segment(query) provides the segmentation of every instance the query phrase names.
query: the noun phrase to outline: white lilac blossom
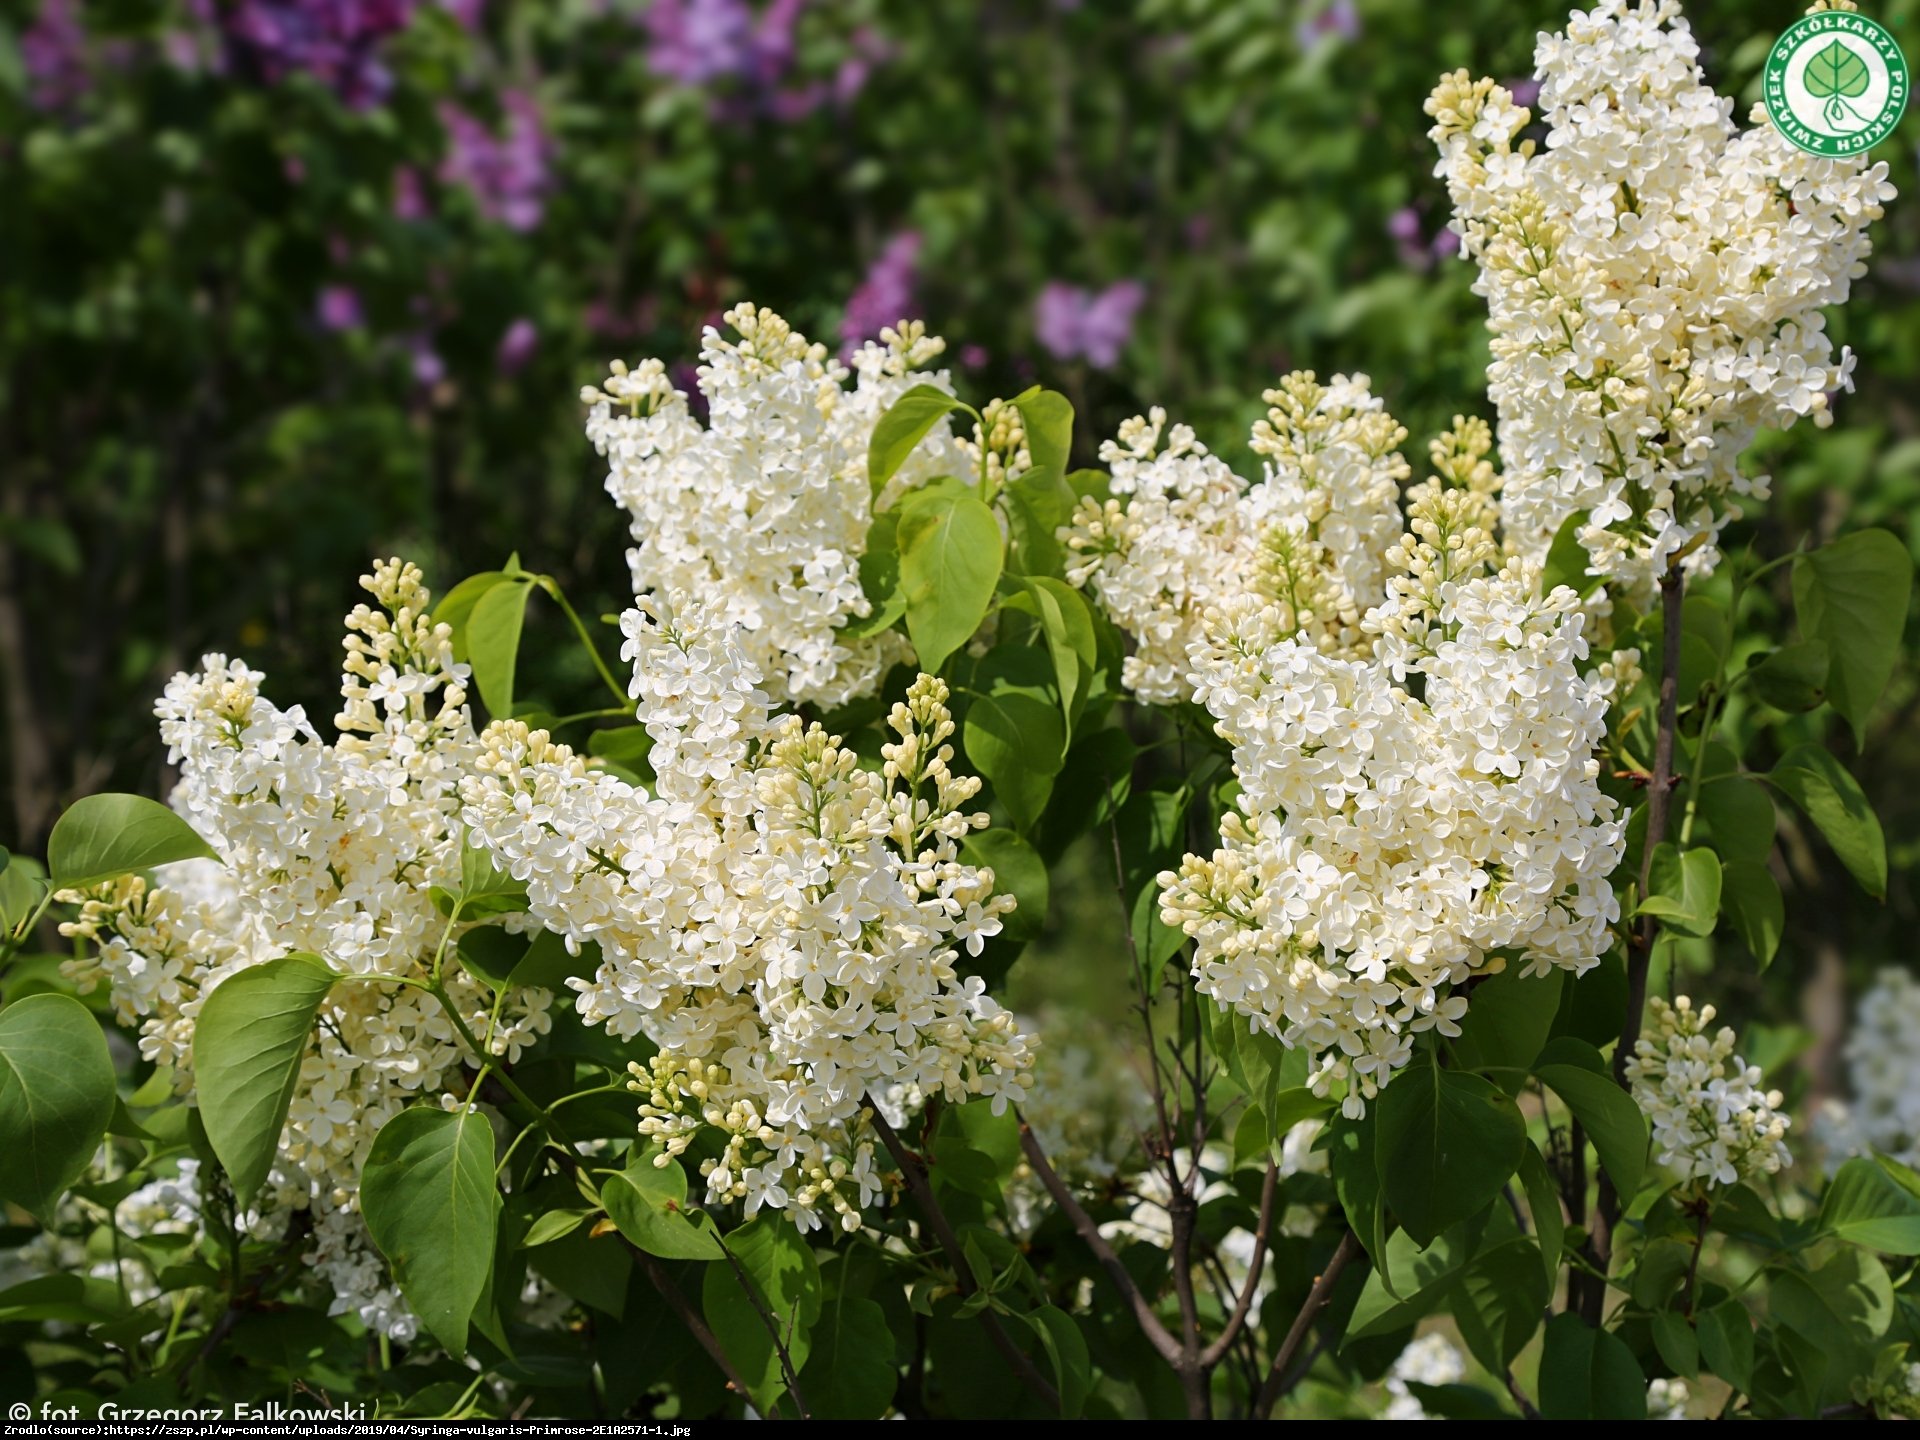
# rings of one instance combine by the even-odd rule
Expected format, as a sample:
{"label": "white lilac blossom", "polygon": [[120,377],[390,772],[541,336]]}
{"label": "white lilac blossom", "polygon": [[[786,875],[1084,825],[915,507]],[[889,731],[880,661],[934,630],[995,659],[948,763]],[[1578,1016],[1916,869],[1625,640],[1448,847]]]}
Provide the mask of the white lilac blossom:
{"label": "white lilac blossom", "polygon": [[[682,596],[743,631],[739,642],[773,700],[836,705],[871,691],[889,666],[912,655],[896,631],[854,638],[842,628],[871,611],[858,574],[874,509],[867,472],[868,442],[880,418],[907,389],[926,383],[951,392],[947,372],[919,370],[945,349],[917,323],[905,323],[852,352],[851,373],[770,311],[742,305],[724,317],[739,339],[706,329],[697,384],[710,416],[703,425],[658,360],[615,365],[609,379],[582,392],[590,408],[586,433],[609,463],[608,491],[632,516],[631,573],[636,595]],[[940,475],[972,476],[977,468],[941,421],[905,461],[881,502]]]}
{"label": "white lilac blossom", "polygon": [[[82,909],[62,933],[93,942],[93,953],[66,968],[84,990],[105,983],[120,1021],[139,1027],[142,1055],[171,1071],[181,1092],[192,1095],[191,1048],[194,1020],[207,993],[237,970],[289,952],[315,953],[344,975],[426,978],[444,948],[443,981],[466,1020],[484,1032],[491,999],[458,965],[456,939],[429,893],[434,885],[458,889],[462,849],[457,781],[479,753],[466,706],[466,667],[452,661],[450,629],[431,622],[419,571],[396,560],[379,563],[362,582],[379,607],[358,606],[349,618],[338,740],[326,744],[299,706],[282,711],[260,693],[261,673],[217,654],[170,682],[157,708],[162,736],[182,774],[171,801],[221,857],[160,867],[152,883],[129,876],[72,896]],[[410,1102],[439,1098],[468,1054],[439,1002],[418,988],[349,982],[334,987],[308,1050],[261,1209],[312,1212],[307,1258],[334,1292],[333,1313],[352,1312],[394,1339],[410,1339],[416,1328],[356,1210],[360,1169],[380,1128]],[[510,1055],[548,1028],[549,992],[523,989],[510,996],[490,1041],[496,1054]]]}
{"label": "white lilac blossom", "polygon": [[1920,981],[1906,970],[1886,966],[1858,1002],[1844,1050],[1849,1096],[1845,1104],[1834,1100],[1815,1119],[1815,1134],[1831,1168],[1852,1155],[1878,1152],[1909,1166],[1920,1165],[1920,1049],[1915,1043],[1920,1034]]}
{"label": "white lilac blossom", "polygon": [[1439,1386],[1459,1383],[1465,1376],[1465,1363],[1460,1353],[1442,1334],[1430,1333],[1413,1340],[1395,1361],[1389,1372],[1385,1386],[1390,1400],[1381,1418],[1393,1421],[1415,1421],[1431,1419],[1409,1387],[1413,1384]]}
{"label": "white lilac blossom", "polygon": [[1534,117],[1505,87],[1458,72],[1443,79],[1427,104],[1460,235],[1478,270],[1493,335],[1488,387],[1499,414],[1507,545],[1537,562],[1570,516],[1587,516],[1579,534],[1597,573],[1641,593],[1675,560],[1700,573],[1715,563],[1714,539],[1746,500],[1765,499],[1767,479],[1742,475],[1737,460],[1755,432],[1807,417],[1827,424],[1830,393],[1849,387],[1854,356],[1828,336],[1822,308],[1845,302],[1870,250],[1865,231],[1893,195],[1885,163],[1816,157],[1790,145],[1756,108],[1752,127],[1741,131],[1697,64],[1698,48],[1674,0],[1607,0],[1539,39],[1535,57],[1545,148],[1520,137]]}
{"label": "white lilac blossom", "polygon": [[1378,639],[1371,659],[1327,655],[1295,632],[1283,608],[1249,594],[1210,611],[1190,654],[1193,691],[1230,744],[1242,794],[1221,826],[1222,849],[1161,875],[1163,918],[1195,940],[1193,969],[1200,993],[1314,1058],[1309,1083],[1323,1096],[1342,1086],[1342,1111],[1355,1118],[1409,1058],[1420,1032],[1456,1035],[1468,1005],[1460,982],[1517,965],[1524,976],[1590,969],[1607,950],[1620,907],[1607,879],[1622,855],[1625,828],[1597,782],[1611,680],[1579,669],[1588,652],[1578,597],[1565,586],[1541,596],[1537,569],[1514,559],[1492,574],[1493,543],[1472,518],[1492,503],[1474,489],[1419,486],[1410,532],[1392,552],[1401,569],[1362,626]]}
{"label": "white lilac blossom", "polygon": [[1679,1421],[1688,1419],[1687,1408],[1691,1399],[1690,1387],[1684,1379],[1677,1377],[1661,1377],[1649,1382],[1646,1401],[1649,1420]]}
{"label": "white lilac blossom", "polygon": [[1067,578],[1090,591],[1133,642],[1122,680],[1141,700],[1159,703],[1189,699],[1188,652],[1200,635],[1205,613],[1237,596],[1255,594],[1281,608],[1284,624],[1330,654],[1356,653],[1369,644],[1357,628],[1364,609],[1378,601],[1387,550],[1399,534],[1398,484],[1410,471],[1397,449],[1407,432],[1385,412],[1365,376],[1337,376],[1323,385],[1309,372],[1297,372],[1265,394],[1269,416],[1254,427],[1251,446],[1265,461],[1263,481],[1250,486],[1202,444],[1187,425],[1171,425],[1160,408],[1127,422],[1099,453],[1111,470],[1110,499],[1085,499],[1060,536],[1072,553]]}
{"label": "white lilac blossom", "polygon": [[619,1036],[645,1035],[659,1053],[634,1071],[642,1136],[659,1146],[659,1164],[682,1154],[703,1129],[720,1133],[722,1154],[702,1162],[709,1202],[781,1209],[805,1230],[829,1220],[851,1231],[881,1194],[868,1104],[886,1104],[893,1120],[928,1098],[1018,1100],[1028,1084],[1029,1042],[976,978],[958,973],[958,946],[976,955],[1014,903],[994,893],[994,872],[961,859],[960,842],[987,817],[962,810],[981,782],[950,773],[952,725],[944,682],[922,675],[891,712],[882,770],[864,769],[838,739],[794,716],[774,717],[745,632],[716,604],[681,599],[672,610],[648,598],[623,618],[639,719],[652,737],[653,793],[589,768],[566,747],[519,721],[495,722],[463,790],[465,822],[501,868],[526,883],[533,916],[576,946],[597,942],[603,960],[593,977],[574,980],[581,1017]]}
{"label": "white lilac blossom", "polygon": [[1790,1160],[1783,1138],[1790,1122],[1777,1111],[1783,1100],[1781,1092],[1761,1090],[1762,1072],[1734,1055],[1735,1033],[1727,1026],[1710,1036],[1707,1029],[1716,1013],[1711,1005],[1694,1010],[1688,996],[1670,1003],[1658,996],[1651,998],[1652,1030],[1640,1038],[1626,1068],[1634,1100],[1650,1120],[1656,1158],[1683,1182],[1701,1189],[1750,1181],[1779,1172]]}

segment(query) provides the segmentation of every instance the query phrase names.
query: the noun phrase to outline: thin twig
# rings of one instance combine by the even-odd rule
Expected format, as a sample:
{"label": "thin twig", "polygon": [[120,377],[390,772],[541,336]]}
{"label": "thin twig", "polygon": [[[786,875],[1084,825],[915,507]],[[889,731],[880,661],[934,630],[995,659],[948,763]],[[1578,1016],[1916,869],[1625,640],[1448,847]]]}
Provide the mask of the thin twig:
{"label": "thin twig", "polygon": [[[1669,568],[1661,579],[1663,638],[1654,764],[1648,787],[1648,817],[1639,876],[1639,897],[1644,901],[1649,887],[1654,853],[1667,836],[1672,797],[1685,581],[1677,565]],[[1640,1036],[1653,948],[1660,932],[1657,917],[1643,914],[1629,946],[1627,1006],[1621,1035],[1612,1063],[1615,1082],[1627,1088],[1626,1069]],[[1621,1200],[1610,1174],[1602,1168],[1590,1233],[1590,1255],[1601,1276],[1608,1274],[1612,1234],[1621,1213]],[[1597,1325],[1604,1305],[1606,1282],[1590,1280],[1584,1285],[1580,1312],[1590,1325]]]}
{"label": "thin twig", "polygon": [[1258,1217],[1246,1279],[1222,1332],[1201,1354],[1200,1363],[1207,1370],[1219,1364],[1246,1323],[1264,1267],[1278,1185],[1278,1166],[1270,1160],[1264,1179]]}
{"label": "thin twig", "polygon": [[[963,1297],[974,1294],[978,1287],[958,1237],[934,1193],[921,1159],[905,1146],[870,1095],[863,1101],[871,1113],[871,1122],[893,1160],[954,1271],[957,1288]],[[1031,1359],[1014,1344],[991,1309],[983,1309],[978,1315],[991,1342],[1022,1382],[1057,1413],[1061,1405],[1058,1391],[1035,1367]]]}
{"label": "thin twig", "polygon": [[1180,1343],[1164,1326],[1126,1268],[1093,1221],[1055,1171],[1024,1117],[1020,1123],[1021,1146],[1041,1183],[1127,1301],[1144,1335],[1156,1351],[1177,1371],[1183,1358]]}
{"label": "thin twig", "polygon": [[1266,1381],[1255,1401],[1251,1418],[1264,1420],[1269,1417],[1274,1406],[1294,1381],[1288,1381],[1287,1371],[1317,1316],[1329,1301],[1334,1286],[1346,1266],[1360,1251],[1360,1244],[1355,1234],[1349,1229],[1343,1236],[1322,1274],[1317,1278],[1287,1334],[1272,1360]]}
{"label": "thin twig", "polygon": [[810,1409],[800,1389],[789,1346],[763,1297],[759,1294],[738,1258],[725,1243],[724,1239],[716,1236],[716,1242],[771,1339],[786,1388],[803,1420],[812,1418]]}

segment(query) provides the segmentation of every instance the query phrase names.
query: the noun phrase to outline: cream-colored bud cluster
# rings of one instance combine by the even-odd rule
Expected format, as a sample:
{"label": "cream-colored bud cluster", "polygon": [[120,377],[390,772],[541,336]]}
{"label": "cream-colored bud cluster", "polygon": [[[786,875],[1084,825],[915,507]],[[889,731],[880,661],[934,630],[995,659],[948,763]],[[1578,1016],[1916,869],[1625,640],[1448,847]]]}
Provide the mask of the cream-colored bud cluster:
{"label": "cream-colored bud cluster", "polygon": [[1626,1068],[1635,1101],[1649,1118],[1656,1158],[1683,1182],[1701,1190],[1757,1180],[1785,1168],[1791,1158],[1783,1141],[1790,1121],[1777,1111],[1784,1099],[1781,1092],[1761,1090],[1762,1072],[1735,1056],[1736,1037],[1730,1026],[1708,1034],[1716,1012],[1710,1004],[1695,1010],[1687,996],[1670,1003],[1658,996],[1651,1000],[1652,1026],[1639,1040]]}
{"label": "cream-colored bud cluster", "polygon": [[603,960],[595,976],[573,982],[580,1016],[621,1036],[644,1035],[659,1051],[633,1082],[645,1096],[638,1129],[668,1157],[682,1154],[703,1129],[723,1136],[722,1154],[701,1161],[709,1203],[781,1209],[805,1229],[827,1223],[854,1230],[880,1194],[868,1103],[891,1105],[897,1119],[928,1098],[1017,1100],[1029,1080],[1030,1043],[975,978],[959,973],[957,948],[977,955],[1013,906],[988,868],[967,862],[958,843],[987,817],[963,811],[980,782],[951,772],[953,726],[944,681],[923,674],[893,708],[880,770],[871,770],[822,726],[773,714],[743,633],[712,605],[678,596],[670,603],[647,598],[623,618],[638,718],[652,737],[653,793],[587,768],[566,748],[516,722],[495,723],[463,788],[465,824],[502,869],[526,882],[533,916],[577,945],[597,942]]}
{"label": "cream-colored bud cluster", "polygon": [[1100,452],[1111,471],[1110,499],[1085,498],[1059,535],[1069,551],[1068,579],[1091,592],[1134,645],[1124,664],[1123,682],[1143,700],[1164,703],[1189,699],[1188,650],[1199,639],[1206,613],[1239,596],[1254,594],[1277,607],[1285,629],[1329,654],[1363,654],[1370,644],[1359,623],[1386,576],[1385,554],[1400,529],[1397,489],[1409,470],[1397,447],[1407,434],[1372,394],[1366,376],[1336,376],[1324,384],[1311,372],[1295,372],[1264,394],[1269,414],[1254,426],[1250,447],[1266,461],[1263,479],[1253,486],[1240,479],[1183,425],[1170,425],[1162,409],[1128,421]]}
{"label": "cream-colored bud cluster", "polygon": [[[716,327],[705,330],[696,381],[708,415],[702,424],[660,360],[614,366],[611,379],[581,392],[589,411],[585,432],[608,462],[607,490],[630,513],[634,548],[627,552],[636,596],[681,596],[712,609],[736,627],[773,700],[834,706],[872,691],[889,667],[912,658],[907,641],[895,631],[850,637],[844,628],[872,612],[858,573],[875,509],[866,456],[874,427],[898,398],[917,384],[952,391],[946,371],[920,369],[942,355],[945,345],[919,322],[901,322],[841,364],[770,310],[741,304],[722,317],[733,338]],[[937,476],[975,478],[980,467],[942,419],[913,450],[877,501],[882,507]]]}
{"label": "cream-colored bud cluster", "polygon": [[1544,149],[1519,137],[1535,117],[1504,87],[1461,71],[1443,78],[1426,104],[1466,255],[1476,261],[1493,333],[1489,391],[1499,413],[1507,544],[1539,562],[1563,524],[1576,515],[1595,572],[1642,598],[1670,563],[1701,573],[1716,563],[1715,537],[1747,502],[1766,498],[1767,479],[1743,474],[1737,462],[1756,431],[1810,418],[1827,424],[1830,394],[1849,387],[1854,357],[1827,335],[1823,309],[1845,302],[1870,250],[1866,232],[1893,193],[1884,163],[1810,156],[1789,144],[1758,109],[1748,130],[1734,126],[1731,105],[1704,82],[1696,44],[1674,0],[1605,0],[1539,40],[1535,58]]}
{"label": "cream-colored bud cluster", "polygon": [[[293,952],[312,953],[345,974],[425,980],[439,955],[448,998],[501,1058],[516,1059],[550,1027],[546,991],[519,991],[494,1012],[490,992],[460,969],[456,943],[467,923],[450,929],[431,892],[459,889],[462,848],[457,782],[489,757],[475,741],[466,705],[467,667],[453,662],[451,630],[431,619],[431,600],[417,567],[382,559],[360,581],[371,598],[347,616],[338,739],[325,743],[300,708],[280,709],[260,693],[262,674],[217,654],[205,657],[199,672],[175,676],[156,707],[163,739],[181,773],[172,802],[221,857],[160,867],[152,883],[125,878],[89,891],[68,931],[92,949],[68,968],[83,989],[105,984],[122,1022],[139,1025],[142,1056],[171,1071],[176,1087],[191,1098],[193,1028],[207,994],[241,969]],[[418,988],[362,983],[337,985],[324,1004],[296,1085],[258,1225],[273,1225],[294,1209],[312,1215],[306,1258],[334,1294],[334,1313],[355,1313],[383,1334],[409,1339],[416,1325],[367,1235],[357,1210],[360,1168],[377,1131],[406,1105],[442,1096],[471,1057],[439,1001]]]}

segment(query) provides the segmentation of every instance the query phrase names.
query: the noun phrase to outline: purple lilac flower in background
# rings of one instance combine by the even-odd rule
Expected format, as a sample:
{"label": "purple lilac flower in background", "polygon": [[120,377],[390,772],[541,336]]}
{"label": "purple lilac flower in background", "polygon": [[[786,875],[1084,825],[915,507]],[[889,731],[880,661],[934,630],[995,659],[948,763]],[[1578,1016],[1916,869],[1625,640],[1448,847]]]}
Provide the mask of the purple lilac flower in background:
{"label": "purple lilac flower in background", "polygon": [[414,10],[414,0],[241,0],[221,7],[216,12],[234,51],[270,83],[297,72],[310,73],[331,88],[348,104],[360,109],[381,102],[391,88],[392,78],[378,54],[385,39],[406,27]]}
{"label": "purple lilac flower in background", "polygon": [[1386,228],[1395,245],[1401,263],[1417,271],[1426,271],[1437,260],[1451,257],[1459,251],[1459,236],[1444,225],[1429,239],[1425,237],[1423,221],[1418,210],[1412,206],[1404,206],[1389,217]]}
{"label": "purple lilac flower in background", "polygon": [[1146,297],[1146,287],[1131,279],[1117,282],[1098,292],[1056,281],[1047,283],[1036,299],[1034,321],[1037,340],[1055,359],[1064,360],[1084,359],[1096,369],[1108,369],[1116,363],[1132,335],[1135,318]]}
{"label": "purple lilac flower in background", "polygon": [[546,134],[536,101],[523,91],[507,90],[501,96],[505,124],[497,136],[488,126],[449,101],[440,106],[440,117],[448,135],[447,151],[438,172],[442,183],[467,188],[482,214],[515,230],[528,231],[539,225],[550,180],[551,143]]}
{"label": "purple lilac flower in background", "polygon": [[751,79],[765,83],[779,81],[792,61],[793,31],[807,0],[774,0],[757,19],[748,0],[652,0],[640,17],[649,37],[648,68],[658,76],[686,85],[700,86],[724,79]]}
{"label": "purple lilac flower in background", "polygon": [[1347,40],[1356,39],[1361,32],[1361,23],[1354,0],[1332,0],[1331,4],[1297,21],[1295,28],[1296,41],[1302,50],[1309,50],[1322,40],[1335,37]]}
{"label": "purple lilac flower in background", "polygon": [[85,38],[79,19],[78,0],[44,0],[32,25],[19,37],[19,54],[28,79],[31,104],[43,111],[65,110],[85,92],[88,81],[84,52]]}
{"label": "purple lilac flower in background", "polygon": [[363,324],[364,316],[362,305],[358,295],[351,287],[335,284],[324,287],[319,293],[316,303],[316,317],[323,328],[335,332],[357,329]]}
{"label": "purple lilac flower in background", "polygon": [[861,342],[876,337],[883,328],[913,316],[916,264],[922,241],[919,232],[909,230],[893,235],[848,300],[840,329],[843,359],[851,355]]}
{"label": "purple lilac flower in background", "polygon": [[1503,82],[1505,88],[1511,92],[1514,105],[1531,108],[1537,100],[1541,89],[1541,83],[1537,78],[1526,76]]}
{"label": "purple lilac flower in background", "polygon": [[503,334],[497,346],[495,358],[496,367],[500,374],[510,377],[519,373],[533,357],[538,347],[538,330],[531,318],[521,317],[514,320]]}

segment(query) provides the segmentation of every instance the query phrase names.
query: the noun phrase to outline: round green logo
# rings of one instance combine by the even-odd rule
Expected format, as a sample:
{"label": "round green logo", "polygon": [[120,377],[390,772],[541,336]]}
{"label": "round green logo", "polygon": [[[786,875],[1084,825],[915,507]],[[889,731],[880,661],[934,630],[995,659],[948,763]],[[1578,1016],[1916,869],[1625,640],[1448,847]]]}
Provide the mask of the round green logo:
{"label": "round green logo", "polygon": [[1837,157],[1863,153],[1888,136],[1903,114],[1908,100],[1909,74],[1906,59],[1890,32],[1878,22],[1851,11],[1829,10],[1806,15],[1785,30],[1771,52],[1764,71],[1764,104],[1773,123],[1792,144],[1812,154]]}

